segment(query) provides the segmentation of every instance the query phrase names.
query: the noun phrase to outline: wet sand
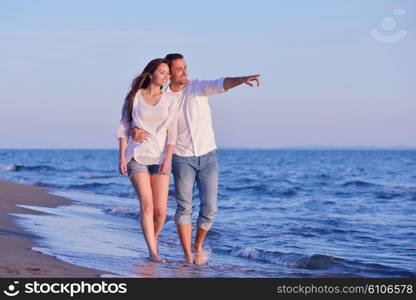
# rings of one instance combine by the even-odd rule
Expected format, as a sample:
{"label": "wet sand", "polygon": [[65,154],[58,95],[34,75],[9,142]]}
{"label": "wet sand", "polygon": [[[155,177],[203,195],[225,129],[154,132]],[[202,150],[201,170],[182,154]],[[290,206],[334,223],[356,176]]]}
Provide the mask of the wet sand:
{"label": "wet sand", "polygon": [[48,207],[54,207],[70,204],[72,201],[65,198],[48,194],[46,189],[7,182],[0,180],[0,277],[66,277],[95,278],[106,272],[77,266],[63,262],[53,257],[32,251],[32,247],[39,246],[35,240],[37,237],[31,233],[26,232],[16,224],[15,219],[18,217],[10,215],[10,213],[19,213],[42,214],[38,212],[16,206],[16,204],[29,205]]}

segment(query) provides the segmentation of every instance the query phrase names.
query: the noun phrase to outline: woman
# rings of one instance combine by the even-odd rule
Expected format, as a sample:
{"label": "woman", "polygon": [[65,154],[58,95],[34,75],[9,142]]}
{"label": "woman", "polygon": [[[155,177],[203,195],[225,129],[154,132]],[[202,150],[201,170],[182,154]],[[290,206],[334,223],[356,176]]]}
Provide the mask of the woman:
{"label": "woman", "polygon": [[[149,258],[156,262],[164,262],[160,257],[158,251],[158,237],[166,218],[168,192],[169,186],[171,161],[176,141],[178,107],[176,98],[171,97],[162,91],[162,87],[169,81],[170,77],[168,62],[164,59],[159,58],[150,61],[141,74],[134,79],[125,100],[122,111],[122,118],[117,133],[119,140],[119,171],[124,177],[128,175],[137,194],[140,204],[140,223],[149,251]],[[128,130],[133,127],[138,127],[148,132],[148,139],[141,143],[128,138]]]}

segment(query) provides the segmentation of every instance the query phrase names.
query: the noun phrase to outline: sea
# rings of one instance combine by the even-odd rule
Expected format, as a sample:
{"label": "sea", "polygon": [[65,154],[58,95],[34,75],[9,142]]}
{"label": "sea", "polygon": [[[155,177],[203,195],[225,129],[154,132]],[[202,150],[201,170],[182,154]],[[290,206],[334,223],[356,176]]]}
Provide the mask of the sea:
{"label": "sea", "polygon": [[[27,231],[37,236],[37,245],[33,250],[76,265],[103,270],[102,276],[129,277],[245,277],[268,278],[347,277],[416,277],[416,150],[310,149],[217,149],[220,166],[218,204],[218,213],[214,224],[206,239],[204,251],[209,258],[208,264],[200,266],[185,264],[182,249],[178,239],[174,217],[176,206],[172,176],[169,191],[167,219],[159,239],[159,251],[166,264],[149,262],[147,248],[140,228],[138,199],[128,178],[118,174],[118,150],[4,150],[0,151],[0,179],[21,184],[44,187],[52,194],[73,200],[72,204],[50,208],[20,205],[47,214],[15,214],[17,223]],[[199,209],[198,188],[194,188],[194,223]]]}

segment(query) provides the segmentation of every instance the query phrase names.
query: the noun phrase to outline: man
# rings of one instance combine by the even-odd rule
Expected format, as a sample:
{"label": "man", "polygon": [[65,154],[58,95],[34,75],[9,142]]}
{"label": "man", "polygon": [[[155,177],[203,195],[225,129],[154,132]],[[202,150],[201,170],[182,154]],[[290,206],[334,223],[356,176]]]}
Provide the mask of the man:
{"label": "man", "polygon": [[[218,165],[215,139],[212,124],[211,112],[208,102],[208,95],[222,93],[243,83],[253,87],[252,81],[256,81],[258,87],[260,82],[259,75],[240,77],[227,77],[216,80],[187,80],[187,66],[183,56],[176,53],[165,56],[169,63],[171,78],[171,82],[166,92],[174,96],[180,97],[181,104],[178,119],[178,128],[176,146],[172,161],[172,172],[174,177],[175,193],[177,204],[175,218],[179,238],[183,248],[186,262],[200,265],[206,263],[207,259],[203,252],[203,243],[208,232],[212,226],[217,210],[218,176]],[[192,212],[193,206],[192,199],[195,180],[199,190],[200,208],[194,245],[194,258],[192,251]],[[130,134],[136,141],[141,142],[147,138],[147,134],[137,127],[130,130]]]}

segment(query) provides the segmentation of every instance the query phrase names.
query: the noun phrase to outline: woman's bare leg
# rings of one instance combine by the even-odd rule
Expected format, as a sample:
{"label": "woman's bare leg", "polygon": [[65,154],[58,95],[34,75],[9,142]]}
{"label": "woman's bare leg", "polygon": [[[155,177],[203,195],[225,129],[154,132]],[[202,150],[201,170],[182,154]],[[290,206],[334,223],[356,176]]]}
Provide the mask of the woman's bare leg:
{"label": "woman's bare leg", "polygon": [[156,247],[158,245],[157,241],[166,219],[167,210],[167,206],[169,187],[170,176],[164,175],[151,175],[150,180],[152,189],[153,203],[153,211],[154,231],[154,235],[156,243]]}
{"label": "woman's bare leg", "polygon": [[157,244],[156,244],[154,227],[153,214],[154,207],[153,206],[153,198],[151,185],[150,180],[150,175],[147,173],[136,173],[129,177],[137,194],[140,204],[140,220],[142,231],[144,235],[149,251],[149,255],[151,260],[155,261],[160,262],[162,261],[158,255],[157,250]]}

